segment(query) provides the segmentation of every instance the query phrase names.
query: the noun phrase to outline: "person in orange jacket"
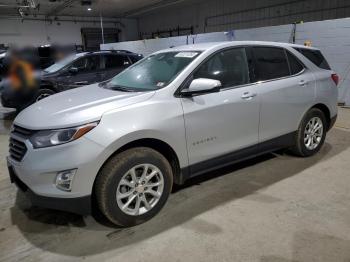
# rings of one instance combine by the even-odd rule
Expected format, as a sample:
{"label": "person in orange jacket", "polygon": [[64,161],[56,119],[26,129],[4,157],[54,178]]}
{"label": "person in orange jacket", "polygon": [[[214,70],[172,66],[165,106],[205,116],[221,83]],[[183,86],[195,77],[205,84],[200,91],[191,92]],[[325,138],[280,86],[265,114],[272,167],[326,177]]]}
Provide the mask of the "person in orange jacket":
{"label": "person in orange jacket", "polygon": [[21,93],[27,93],[32,91],[36,88],[36,83],[34,73],[34,69],[32,65],[28,62],[26,60],[19,58],[17,55],[13,55],[12,60],[11,58],[12,61],[9,68],[9,77],[11,88]]}

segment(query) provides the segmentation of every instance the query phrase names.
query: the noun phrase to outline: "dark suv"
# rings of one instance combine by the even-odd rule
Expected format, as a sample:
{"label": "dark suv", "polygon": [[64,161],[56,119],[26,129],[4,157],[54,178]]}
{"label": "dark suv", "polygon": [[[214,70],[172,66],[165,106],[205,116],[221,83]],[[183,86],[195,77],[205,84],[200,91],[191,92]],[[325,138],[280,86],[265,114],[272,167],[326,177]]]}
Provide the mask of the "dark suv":
{"label": "dark suv", "polygon": [[39,89],[33,94],[25,98],[18,96],[9,88],[4,88],[4,89],[1,95],[1,101],[3,106],[21,109],[28,106],[33,103],[53,94],[70,89],[91,84],[105,81],[111,78],[142,58],[144,56],[126,51],[98,51],[96,52],[86,52],[72,55],[54,64],[42,71],[38,75]]}

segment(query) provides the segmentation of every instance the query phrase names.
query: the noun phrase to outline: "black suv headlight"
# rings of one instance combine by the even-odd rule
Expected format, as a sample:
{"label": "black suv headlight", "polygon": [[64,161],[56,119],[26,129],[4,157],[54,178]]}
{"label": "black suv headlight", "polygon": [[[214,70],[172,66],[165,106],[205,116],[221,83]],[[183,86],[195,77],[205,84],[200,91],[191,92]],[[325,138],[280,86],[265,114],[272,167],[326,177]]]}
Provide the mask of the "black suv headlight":
{"label": "black suv headlight", "polygon": [[30,138],[30,142],[31,142],[34,148],[41,148],[53,146],[62,144],[70,142],[75,140],[81,137],[97,126],[99,122],[92,122],[94,123],[86,124],[81,126],[63,129],[49,130],[45,130],[37,132]]}

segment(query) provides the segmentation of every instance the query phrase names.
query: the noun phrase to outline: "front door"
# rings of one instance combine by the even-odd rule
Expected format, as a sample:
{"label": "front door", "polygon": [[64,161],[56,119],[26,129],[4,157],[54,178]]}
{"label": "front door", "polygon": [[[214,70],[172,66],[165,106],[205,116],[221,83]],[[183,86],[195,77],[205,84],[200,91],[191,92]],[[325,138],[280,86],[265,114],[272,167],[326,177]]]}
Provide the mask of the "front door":
{"label": "front door", "polygon": [[202,78],[207,78],[221,81],[222,85],[220,92],[200,95],[189,98],[181,98],[184,114],[188,151],[188,155],[192,174],[199,173],[209,169],[213,166],[225,165],[235,157],[238,157],[239,152],[245,153],[254,152],[257,146],[258,140],[259,114],[259,100],[258,91],[256,85],[250,85],[249,62],[252,62],[247,57],[245,47],[228,49],[221,51],[210,58],[196,70],[193,75],[193,79]]}
{"label": "front door", "polygon": [[[91,84],[96,83],[101,81],[101,72],[100,55],[89,55],[91,56],[86,56],[79,59],[72,64],[65,72],[64,76],[60,77],[60,84],[67,89],[78,87]],[[69,71],[69,68],[76,68],[77,72],[73,73]]]}

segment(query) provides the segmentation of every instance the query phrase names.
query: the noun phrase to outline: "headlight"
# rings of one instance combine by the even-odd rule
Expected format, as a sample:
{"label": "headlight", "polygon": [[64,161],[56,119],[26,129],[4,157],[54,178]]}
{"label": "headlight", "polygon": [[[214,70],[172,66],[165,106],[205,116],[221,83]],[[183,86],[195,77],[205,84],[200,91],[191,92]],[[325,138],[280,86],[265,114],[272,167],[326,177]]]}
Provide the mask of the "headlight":
{"label": "headlight", "polygon": [[34,148],[40,148],[53,146],[62,144],[70,142],[77,139],[81,137],[98,125],[98,122],[88,124],[77,127],[74,127],[65,129],[49,130],[40,131],[36,133],[30,138],[30,142],[31,142]]}

